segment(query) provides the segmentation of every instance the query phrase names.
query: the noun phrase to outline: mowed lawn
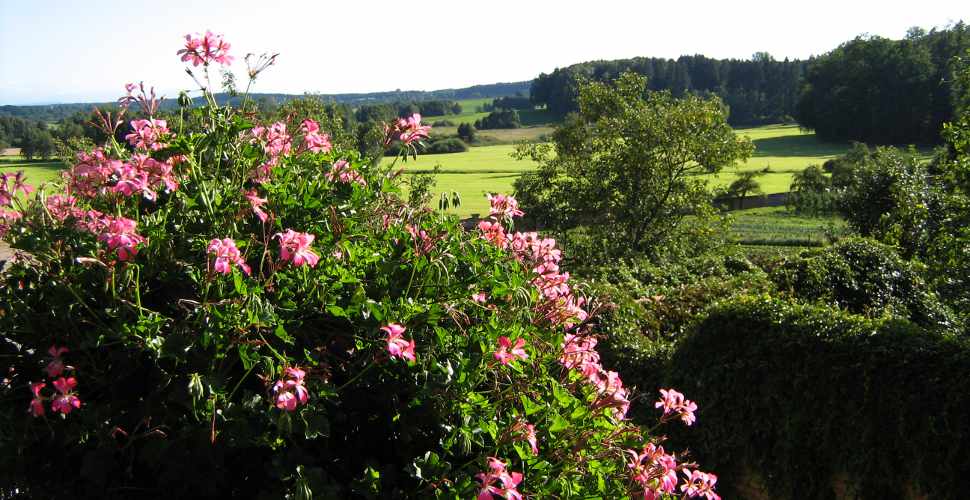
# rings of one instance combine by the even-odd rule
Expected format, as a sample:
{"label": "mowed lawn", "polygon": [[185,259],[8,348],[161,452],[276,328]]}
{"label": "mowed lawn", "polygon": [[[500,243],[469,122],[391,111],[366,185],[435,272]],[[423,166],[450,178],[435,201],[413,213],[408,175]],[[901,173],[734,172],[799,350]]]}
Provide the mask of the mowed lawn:
{"label": "mowed lawn", "polygon": [[61,173],[65,167],[60,161],[33,161],[29,162],[20,157],[0,156],[0,172],[5,174],[14,173],[23,170],[27,183],[35,187],[39,187],[43,183],[60,179]]}
{"label": "mowed lawn", "polygon": [[[441,169],[435,189],[437,195],[442,192],[458,192],[462,199],[462,206],[448,211],[462,217],[488,212],[484,194],[491,192],[511,193],[514,180],[517,175],[535,168],[535,164],[529,160],[517,161],[510,156],[515,146],[509,145],[471,147],[468,152],[436,155],[425,155],[406,164],[406,172],[429,172],[438,164]],[[705,175],[713,187],[730,185],[740,172],[751,170],[766,171],[757,179],[766,194],[789,192],[793,174],[812,164],[821,165],[826,161],[846,152],[850,146],[846,144],[823,143],[816,140],[814,133],[800,130],[797,125],[771,125],[737,130],[737,134],[749,137],[755,145],[755,152],[747,162],[726,168],[718,175]],[[543,126],[542,132],[547,133],[552,130]],[[480,131],[485,134],[492,131]]]}

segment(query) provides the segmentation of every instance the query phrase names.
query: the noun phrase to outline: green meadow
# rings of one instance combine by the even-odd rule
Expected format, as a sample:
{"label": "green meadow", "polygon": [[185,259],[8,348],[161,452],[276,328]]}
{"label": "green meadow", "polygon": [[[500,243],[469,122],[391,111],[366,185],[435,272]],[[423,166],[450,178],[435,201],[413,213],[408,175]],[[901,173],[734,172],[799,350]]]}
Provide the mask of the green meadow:
{"label": "green meadow", "polygon": [[[448,210],[461,217],[488,212],[484,194],[492,192],[512,192],[512,184],[517,176],[536,167],[530,160],[519,161],[512,158],[513,144],[472,147],[468,152],[419,156],[417,160],[406,163],[406,173],[430,172],[437,164],[441,170],[435,190],[435,196],[442,192],[458,192],[462,200],[462,206]],[[801,130],[796,125],[771,125],[737,130],[738,134],[749,137],[755,145],[755,152],[747,162],[727,168],[717,175],[705,175],[713,187],[727,186],[743,171],[755,170],[765,172],[757,178],[766,194],[788,192],[794,174],[813,164],[819,165],[847,151],[849,145],[818,142],[814,133]],[[522,139],[534,138],[552,132],[550,127],[514,129]],[[511,131],[480,131],[482,135]]]}

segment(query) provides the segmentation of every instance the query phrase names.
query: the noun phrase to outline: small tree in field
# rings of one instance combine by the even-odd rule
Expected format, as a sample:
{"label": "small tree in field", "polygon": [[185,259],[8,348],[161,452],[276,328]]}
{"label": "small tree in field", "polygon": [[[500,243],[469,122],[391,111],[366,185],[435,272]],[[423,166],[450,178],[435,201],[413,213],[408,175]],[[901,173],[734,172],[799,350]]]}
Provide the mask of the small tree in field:
{"label": "small tree in field", "polygon": [[522,177],[516,184],[524,209],[535,217],[536,222],[552,229],[565,230],[582,226],[600,237],[616,251],[632,251],[656,254],[669,244],[683,239],[692,231],[684,223],[686,217],[710,214],[710,192],[697,174],[720,171],[723,167],[749,157],[753,149],[749,140],[736,136],[726,121],[726,112],[718,99],[690,96],[676,98],[668,92],[646,92],[646,78],[627,72],[613,84],[591,83],[580,88],[579,110],[554,132],[552,145],[532,145],[518,149],[519,157],[530,156],[540,164],[537,170]]}
{"label": "small tree in field", "polygon": [[743,209],[745,199],[749,196],[756,196],[764,193],[756,177],[763,175],[763,172],[753,171],[746,171],[740,173],[736,179],[730,184],[727,190],[730,196],[738,199],[739,203],[738,209]]}

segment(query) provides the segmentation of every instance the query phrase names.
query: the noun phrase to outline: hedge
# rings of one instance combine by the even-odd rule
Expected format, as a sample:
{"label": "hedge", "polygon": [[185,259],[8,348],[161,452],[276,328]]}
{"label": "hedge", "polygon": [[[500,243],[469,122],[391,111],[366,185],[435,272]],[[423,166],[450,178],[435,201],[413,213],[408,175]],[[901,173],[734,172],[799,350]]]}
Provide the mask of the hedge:
{"label": "hedge", "polygon": [[[970,346],[965,339],[928,332],[906,320],[862,317],[824,306],[803,304],[762,296],[744,296],[712,308],[696,330],[682,340],[672,358],[668,380],[705,403],[691,432],[676,438],[724,477],[731,478],[727,471],[758,470],[762,475],[764,495],[770,498],[816,499],[854,497],[864,499],[905,498],[965,498],[965,480],[970,474]],[[737,487],[740,478],[736,477],[723,488]],[[725,498],[736,496],[724,488]]]}

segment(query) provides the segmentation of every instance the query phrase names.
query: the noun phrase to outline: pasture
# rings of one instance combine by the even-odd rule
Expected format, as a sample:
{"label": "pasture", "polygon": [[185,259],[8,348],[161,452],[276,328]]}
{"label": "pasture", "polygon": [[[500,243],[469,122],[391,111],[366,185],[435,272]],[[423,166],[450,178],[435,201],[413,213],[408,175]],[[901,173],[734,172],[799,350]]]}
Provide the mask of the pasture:
{"label": "pasture", "polygon": [[[515,177],[534,168],[535,164],[529,160],[517,161],[511,157],[514,145],[474,146],[468,152],[419,156],[417,160],[406,163],[406,173],[429,172],[438,164],[441,169],[435,189],[435,200],[440,192],[458,192],[462,199],[462,206],[448,211],[463,217],[487,212],[486,192],[511,192]],[[796,125],[771,125],[737,130],[738,134],[748,136],[755,145],[755,152],[747,162],[725,169],[717,175],[705,175],[713,187],[728,186],[743,171],[757,170],[765,173],[757,179],[766,194],[788,192],[793,174],[812,164],[819,165],[849,150],[847,144],[822,143],[816,140],[814,133],[802,131]],[[520,134],[524,139],[530,133],[535,137],[552,132],[549,126],[501,131],[481,131],[482,136],[496,132]]]}

